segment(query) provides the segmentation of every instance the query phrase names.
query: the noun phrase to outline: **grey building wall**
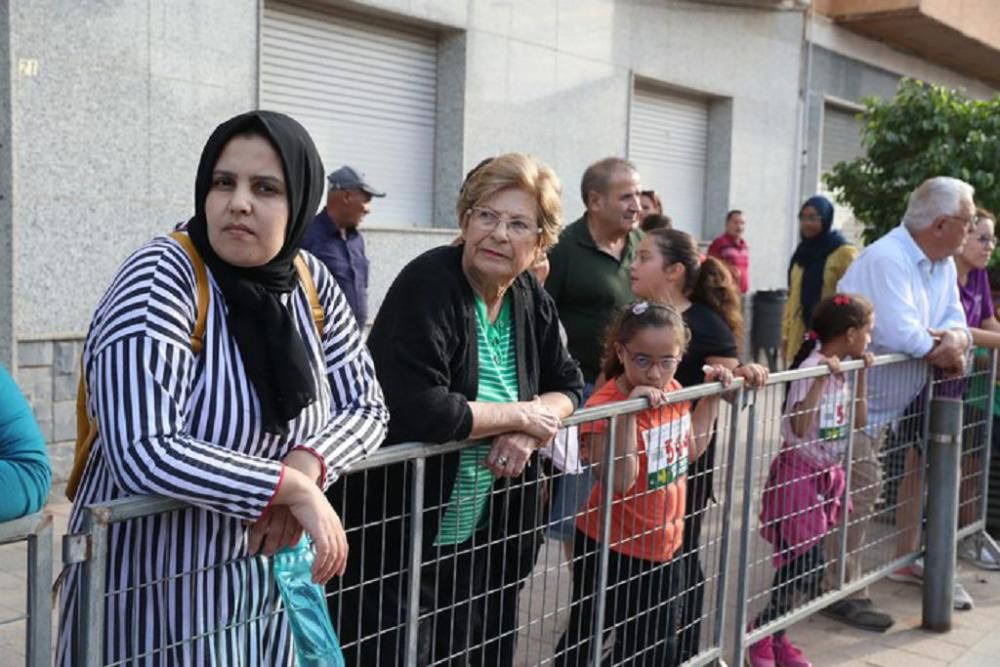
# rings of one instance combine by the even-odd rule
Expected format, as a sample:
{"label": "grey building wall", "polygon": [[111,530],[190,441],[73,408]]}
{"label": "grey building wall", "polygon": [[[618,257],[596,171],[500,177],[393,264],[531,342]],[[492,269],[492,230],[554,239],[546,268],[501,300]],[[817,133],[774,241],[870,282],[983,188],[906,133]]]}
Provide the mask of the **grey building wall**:
{"label": "grey building wall", "polygon": [[13,221],[12,215],[13,167],[11,140],[11,115],[10,111],[12,66],[10,45],[9,8],[6,3],[0,7],[0,363],[11,369],[15,367],[15,349],[14,274]]}
{"label": "grey building wall", "polygon": [[813,45],[811,71],[805,132],[806,150],[799,198],[805,200],[819,189],[823,112],[828,97],[859,104],[864,97],[872,96],[888,99],[894,96],[901,75],[848,57],[819,46]]}
{"label": "grey building wall", "polygon": [[80,355],[82,351],[82,339],[46,340],[20,342],[18,348],[17,380],[21,389],[31,404],[35,418],[49,446],[49,454],[53,467],[55,482],[64,480],[72,466],[75,441],[76,400],[80,369]]}
{"label": "grey building wall", "polygon": [[[12,213],[18,271],[13,280],[18,340],[52,340],[81,336],[94,305],[122,259],[139,244],[190,214],[194,169],[203,140],[217,122],[256,103],[258,3],[253,0],[177,3],[65,3],[58,0],[29,0],[11,5],[11,52],[30,55],[39,61],[39,75],[13,81],[14,162],[22,166]],[[442,69],[447,71],[439,105],[450,120],[439,142],[453,147],[438,150],[437,224],[453,225],[451,209],[463,171],[484,156],[507,150],[527,150],[553,165],[564,179],[567,220],[582,212],[577,193],[580,173],[595,158],[625,153],[632,74],[706,95],[722,103],[713,149],[716,177],[710,183],[712,219],[731,205],[749,210],[751,219],[767,220],[785,212],[790,178],[801,14],[724,8],[681,2],[518,0],[505,4],[374,0],[338,4],[438,26],[442,32]],[[749,235],[763,266],[770,263],[771,227],[763,224],[750,227]],[[768,75],[735,77],[741,69]],[[736,32],[744,37],[737,44],[725,37]]]}
{"label": "grey building wall", "polygon": [[[14,199],[0,200],[0,259],[0,310],[0,359],[17,357],[16,371],[53,446],[59,475],[68,463],[79,346],[92,310],[120,262],[137,246],[190,215],[195,167],[205,138],[219,121],[257,104],[258,0],[63,3],[59,0],[26,0],[10,4],[9,58],[30,58],[37,63],[34,75],[0,79],[0,106],[9,92],[10,112],[0,114],[0,177],[10,162],[19,168],[0,190],[15,182]],[[790,217],[802,17],[799,13],[723,7],[672,0],[513,0],[504,3],[443,0],[365,0],[317,3],[433,28],[439,33],[439,134],[435,154],[435,225],[454,227],[453,205],[464,171],[485,156],[512,150],[529,151],[554,167],[563,179],[565,218],[570,222],[582,213],[577,187],[584,167],[603,156],[626,153],[631,89],[636,77],[708,98],[711,124],[706,238],[719,231],[725,209],[738,206],[748,212],[754,288],[779,286],[785,278],[763,268],[783,264],[790,231],[773,221]],[[401,266],[422,250],[451,239],[453,231],[369,229],[368,245],[372,261],[372,313]],[[2,141],[3,123],[9,123],[12,145]],[[649,184],[669,193],[669,184]]]}
{"label": "grey building wall", "polygon": [[[586,165],[605,156],[626,154],[630,95],[634,78],[702,95],[710,101],[710,151],[708,171],[705,238],[721,231],[724,211],[735,206],[747,210],[750,221],[748,235],[755,267],[783,264],[789,229],[772,224],[775,219],[789,219],[796,165],[794,151],[802,22],[802,14],[715,6],[671,0],[655,3],[632,0],[514,0],[504,3],[467,2],[464,18],[459,11],[448,16],[449,27],[465,30],[465,90],[462,147],[466,169],[485,156],[512,150],[530,151],[551,165],[562,178],[565,219],[570,222],[582,213],[578,182]],[[390,7],[400,16],[422,21],[454,4],[443,0],[386,2],[352,3],[352,7]],[[755,289],[778,286],[785,278],[760,270],[752,273]],[[645,183],[669,195],[670,183]],[[437,208],[447,212],[452,202],[446,201]]]}
{"label": "grey building wall", "polygon": [[637,2],[633,7],[629,44],[632,50],[630,65],[638,75],[709,95],[709,154],[705,229],[702,236],[710,239],[722,230],[725,211],[733,207],[744,210],[748,219],[747,238],[751,248],[751,289],[765,289],[781,286],[785,277],[766,268],[785,264],[782,251],[789,228],[775,222],[789,218],[795,169],[795,131],[798,103],[798,82],[801,53],[802,14],[794,12],[779,12],[668,1],[658,6]]}
{"label": "grey building wall", "polygon": [[[57,478],[64,477],[71,460],[80,341],[95,305],[122,260],[137,246],[191,214],[195,168],[205,138],[222,119],[256,104],[257,0],[215,0],[211,2],[65,2],[61,0],[25,0],[10,4],[9,31],[11,60],[31,60],[35,65],[23,74],[15,66],[10,88],[11,111],[0,115],[0,137],[9,121],[16,175],[14,197],[0,200],[0,359],[11,358],[5,351],[10,310],[16,311],[17,376],[49,441]],[[6,193],[10,143],[0,138],[0,195]],[[6,101],[5,79],[0,79],[0,106]],[[10,265],[16,267],[10,291]]]}
{"label": "grey building wall", "polygon": [[195,170],[202,143],[216,124],[230,115],[254,106],[256,96],[257,0],[222,0],[210,2],[65,2],[61,0],[28,0],[11,4],[10,31],[13,55],[38,60],[37,76],[15,78],[12,99],[14,159],[19,168],[13,211],[17,268],[14,290],[18,340],[59,339],[82,334],[95,304],[122,259],[138,245],[190,215]]}
{"label": "grey building wall", "polygon": [[[452,206],[464,170],[484,156],[507,150],[528,150],[552,165],[563,178],[567,221],[581,214],[577,184],[585,166],[602,156],[626,152],[629,99],[633,75],[704,95],[713,101],[707,237],[721,229],[721,213],[733,205],[747,210],[756,265],[769,266],[785,232],[767,222],[788,215],[792,177],[801,14],[671,1],[648,3],[637,0],[513,0],[504,4],[444,0],[369,0],[329,3],[435,27],[440,31],[442,82],[438,109],[444,117],[436,160],[436,225],[454,226]],[[22,166],[12,212],[16,266],[12,309],[18,313],[16,339],[55,340],[81,336],[96,302],[118,264],[136,246],[190,214],[194,169],[203,140],[217,122],[256,103],[258,1],[67,3],[56,0],[29,0],[11,4],[11,50],[17,56],[37,59],[38,76],[15,78],[12,99],[14,162]],[[768,287],[777,282],[761,271],[754,274],[755,287]]]}

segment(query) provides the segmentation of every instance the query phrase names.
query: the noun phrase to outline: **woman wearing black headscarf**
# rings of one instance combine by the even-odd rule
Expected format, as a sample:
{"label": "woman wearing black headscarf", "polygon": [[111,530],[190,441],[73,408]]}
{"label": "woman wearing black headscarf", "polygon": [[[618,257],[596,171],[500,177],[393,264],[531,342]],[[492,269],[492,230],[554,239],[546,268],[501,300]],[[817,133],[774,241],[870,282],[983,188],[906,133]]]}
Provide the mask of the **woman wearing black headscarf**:
{"label": "woman wearing black headscarf", "polygon": [[[239,115],[216,128],[203,150],[195,185],[195,214],[185,227],[208,272],[207,318],[202,349],[191,341],[199,306],[193,264],[177,241],[163,235],[144,245],[125,261],[96,309],[84,347],[83,364],[88,393],[87,413],[98,427],[70,517],[70,533],[82,530],[85,506],[129,495],[153,494],[185,500],[191,508],[114,524],[110,528],[103,663],[266,665],[288,664],[292,656],[285,617],[273,613],[278,599],[267,559],[254,557],[296,542],[304,529],[316,545],[315,580],[324,581],[343,572],[347,547],[343,527],[322,493],[344,468],[376,448],[384,436],[388,419],[374,369],[346,301],[326,269],[312,257],[304,254],[323,312],[321,332],[293,263],[302,237],[321,199],[324,177],[322,163],[310,137],[297,121],[278,113],[259,111]],[[79,613],[80,571],[71,567],[63,591],[57,664],[75,663],[75,635],[81,631]]]}
{"label": "woman wearing black headscarf", "polygon": [[825,196],[815,195],[806,201],[800,209],[799,217],[801,240],[794,253],[789,266],[789,292],[783,316],[782,331],[782,345],[786,365],[791,363],[798,351],[811,319],[813,309],[820,300],[835,293],[837,284],[859,251],[837,231],[832,229],[834,217],[834,206]]}

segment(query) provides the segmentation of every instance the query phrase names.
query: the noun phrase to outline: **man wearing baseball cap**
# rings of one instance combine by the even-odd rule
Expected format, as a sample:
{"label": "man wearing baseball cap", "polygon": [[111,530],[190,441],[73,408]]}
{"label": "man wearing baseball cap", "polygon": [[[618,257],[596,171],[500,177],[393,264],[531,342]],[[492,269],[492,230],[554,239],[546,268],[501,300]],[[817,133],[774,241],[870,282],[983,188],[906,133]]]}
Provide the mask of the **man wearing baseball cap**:
{"label": "man wearing baseball cap", "polygon": [[326,265],[338,283],[358,321],[359,327],[363,329],[367,320],[367,294],[369,274],[369,262],[366,256],[364,240],[358,230],[361,221],[370,212],[370,202],[373,197],[384,197],[385,193],[377,190],[367,182],[365,175],[352,167],[345,165],[328,175],[329,189],[326,207],[314,219],[304,238],[302,247],[312,253]]}

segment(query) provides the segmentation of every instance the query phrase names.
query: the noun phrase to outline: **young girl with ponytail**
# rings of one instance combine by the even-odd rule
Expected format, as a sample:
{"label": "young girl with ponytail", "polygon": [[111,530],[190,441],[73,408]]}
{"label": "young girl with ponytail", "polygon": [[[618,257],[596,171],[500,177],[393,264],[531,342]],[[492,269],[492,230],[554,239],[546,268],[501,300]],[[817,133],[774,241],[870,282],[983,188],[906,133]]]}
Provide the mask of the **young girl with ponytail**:
{"label": "young girl with ponytail", "polygon": [[[841,359],[864,359],[866,368],[875,361],[867,350],[874,321],[873,306],[861,296],[838,294],[821,301],[814,311],[811,328],[793,362],[793,369],[827,365],[832,374],[792,382],[787,398],[782,426],[782,449],[772,462],[762,499],[761,536],[774,546],[773,562],[775,570],[769,603],[750,626],[759,627],[791,611],[797,591],[809,600],[821,593],[825,567],[823,545],[826,534],[837,525],[845,509],[842,505],[846,484],[844,468],[851,402],[855,401],[853,429],[863,428],[867,422],[866,369],[858,371],[853,391],[840,369]],[[780,630],[750,646],[747,660],[752,667],[808,667],[812,665]]]}
{"label": "young girl with ponytail", "polygon": [[[712,256],[702,260],[695,241],[688,233],[674,229],[659,229],[647,233],[638,247],[631,269],[632,292],[639,298],[670,305],[680,312],[691,335],[690,343],[675,373],[676,380],[684,387],[704,383],[704,365],[720,365],[733,371],[734,376],[745,378],[750,386],[761,386],[767,379],[767,369],[757,364],[740,365],[739,353],[744,331],[739,291],[728,267]],[[714,426],[718,411],[718,397],[703,399],[707,403],[693,418],[692,428],[695,434],[713,434],[703,454],[693,458],[689,474],[685,514],[683,558],[679,566],[684,590],[680,623],[679,651],[681,660],[688,660],[699,653],[705,581],[698,553],[702,520],[709,500],[712,496],[713,476],[716,468]]]}

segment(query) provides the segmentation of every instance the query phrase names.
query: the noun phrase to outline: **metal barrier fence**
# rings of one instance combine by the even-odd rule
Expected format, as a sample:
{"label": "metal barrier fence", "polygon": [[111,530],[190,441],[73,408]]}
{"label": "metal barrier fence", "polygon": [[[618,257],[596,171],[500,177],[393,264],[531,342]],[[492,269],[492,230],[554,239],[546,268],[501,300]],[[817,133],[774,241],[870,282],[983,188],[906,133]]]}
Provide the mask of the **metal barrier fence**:
{"label": "metal barrier fence", "polygon": [[[579,410],[565,424],[577,427],[595,462],[596,491],[583,486],[571,550],[542,535],[550,525],[553,484],[571,481],[549,461],[536,460],[515,480],[465,476],[486,453],[483,443],[409,444],[384,448],[353,468],[328,494],[347,526],[352,555],[347,574],[327,587],[331,612],[349,664],[587,665],[602,657],[610,664],[709,664],[723,658],[740,665],[747,647],[919,558],[926,469],[929,401],[935,392],[966,398],[961,536],[973,534],[984,526],[993,391],[992,362],[962,381],[934,381],[923,363],[890,354],[877,360],[877,368],[893,368],[893,382],[870,391],[900,392],[904,383],[927,384],[905,418],[894,422],[892,431],[861,427],[789,440],[785,393],[793,382],[830,374],[825,367],[777,373],[762,390],[745,389],[739,380],[728,391],[714,383],[671,392],[669,404],[653,418],[644,398]],[[145,561],[174,553],[169,542],[127,564],[116,561],[113,545],[117,532],[143,516],[165,521],[184,513],[208,514],[168,498],[128,498],[89,508],[86,535],[69,537],[69,560],[83,565],[77,664],[227,664],[227,657],[263,646],[287,644],[287,630],[267,559],[227,553],[209,568],[178,563],[171,576],[144,581]],[[137,628],[110,646],[105,627],[107,617],[122,621],[138,601],[155,599],[185,621],[179,634],[161,617],[164,641],[151,652],[135,651],[151,628]],[[809,463],[829,443],[842,443],[843,470],[835,474]],[[645,431],[640,441],[657,449],[640,464],[625,437],[637,424]],[[684,419],[682,404],[718,405],[718,420]],[[803,481],[826,492],[822,499],[790,502]],[[847,392],[852,391],[863,363],[843,364]],[[862,401],[850,399],[838,423],[852,425]],[[672,532],[643,520],[649,517],[671,516]],[[465,485],[461,491],[445,487],[452,473]],[[814,421],[826,427],[825,405],[818,405]],[[817,528],[809,521],[819,515],[828,522]]]}
{"label": "metal barrier fence", "polygon": [[51,630],[52,616],[50,592],[52,585],[52,517],[44,513],[36,513],[17,519],[0,523],[0,546],[23,541],[27,543],[25,613],[0,621],[0,625],[25,622],[25,664],[33,667],[51,664]]}

